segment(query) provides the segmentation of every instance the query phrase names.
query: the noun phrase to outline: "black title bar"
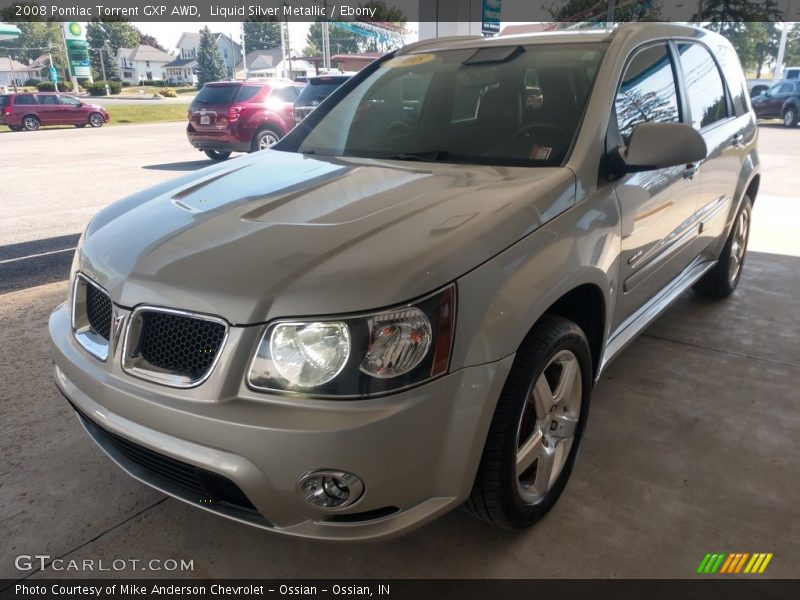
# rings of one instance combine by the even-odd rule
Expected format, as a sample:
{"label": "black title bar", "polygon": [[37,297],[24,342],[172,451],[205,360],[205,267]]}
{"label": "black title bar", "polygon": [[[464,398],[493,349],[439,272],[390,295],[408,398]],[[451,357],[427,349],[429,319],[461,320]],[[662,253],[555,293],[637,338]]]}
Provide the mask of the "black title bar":
{"label": "black title bar", "polygon": [[66,21],[82,21],[110,19],[163,22],[178,21],[214,22],[256,20],[314,21],[320,19],[339,21],[474,22],[481,22],[486,11],[496,15],[505,23],[513,22],[562,21],[603,23],[609,21],[800,21],[800,3],[792,0],[753,0],[738,2],[727,0],[598,0],[594,2],[579,0],[383,0],[383,11],[365,0],[197,0],[186,2],[152,0],[0,0],[0,20],[10,22],[45,20]]}

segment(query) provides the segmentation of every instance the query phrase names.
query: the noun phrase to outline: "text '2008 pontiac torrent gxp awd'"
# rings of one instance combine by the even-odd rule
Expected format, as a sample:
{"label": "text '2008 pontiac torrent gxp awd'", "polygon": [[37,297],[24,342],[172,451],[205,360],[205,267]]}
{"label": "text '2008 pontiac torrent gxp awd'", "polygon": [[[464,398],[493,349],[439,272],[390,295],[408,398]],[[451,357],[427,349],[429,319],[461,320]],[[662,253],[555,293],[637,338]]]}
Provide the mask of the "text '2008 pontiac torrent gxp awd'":
{"label": "text '2008 pontiac torrent gxp awd'", "polygon": [[561,33],[513,38],[430,40],[380,58],[349,81],[273,148],[190,174],[114,203],[94,217],[78,245],[68,299],[50,318],[56,382],[94,441],[129,474],[175,497],[242,522],[297,536],[334,539],[381,538],[416,527],[460,505],[496,525],[520,529],[536,521],[553,505],[566,485],[586,425],[591,389],[608,362],[670,303],[691,286],[711,297],[728,296],[739,282],[759,175],[755,122],[739,62],[730,44],[716,34],[680,25],[629,24],[610,32]]}

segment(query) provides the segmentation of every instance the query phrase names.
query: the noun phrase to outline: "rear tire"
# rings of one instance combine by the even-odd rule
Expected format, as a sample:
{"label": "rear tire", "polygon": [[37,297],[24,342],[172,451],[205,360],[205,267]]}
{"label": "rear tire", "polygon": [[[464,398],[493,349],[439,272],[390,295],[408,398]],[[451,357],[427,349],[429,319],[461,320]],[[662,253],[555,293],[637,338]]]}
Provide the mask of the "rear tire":
{"label": "rear tire", "polygon": [[93,113],[88,117],[88,122],[91,127],[96,128],[102,127],[104,123],[104,119],[102,115],[98,113]]}
{"label": "rear tire", "polygon": [[694,290],[700,294],[712,299],[721,299],[730,295],[738,285],[746,256],[747,243],[749,238],[752,210],[752,201],[749,196],[745,195],[731,231],[716,265],[703,276],[694,286]]}
{"label": "rear tire", "polygon": [[20,131],[21,127],[20,126],[8,125],[8,127],[12,132],[16,132]]}
{"label": "rear tire", "polygon": [[588,414],[592,382],[592,366],[590,350],[584,332],[572,321],[553,315],[545,315],[528,334],[518,350],[515,360],[497,404],[471,494],[464,507],[472,515],[504,528],[519,529],[533,525],[554,505],[565,487],[578,452]]}
{"label": "rear tire", "polygon": [[22,128],[27,131],[35,131],[39,129],[41,124],[39,119],[36,116],[30,115],[23,117]]}
{"label": "rear tire", "polygon": [[786,108],[783,112],[783,118],[784,126],[790,128],[796,127],[798,124],[798,109],[792,106]]}
{"label": "rear tire", "polygon": [[280,140],[281,136],[273,130],[269,129],[261,129],[254,136],[251,149],[252,152],[263,150],[269,148]]}
{"label": "rear tire", "polygon": [[231,152],[227,151],[211,150],[205,150],[204,152],[207,157],[215,161],[222,161],[226,160],[231,156]]}

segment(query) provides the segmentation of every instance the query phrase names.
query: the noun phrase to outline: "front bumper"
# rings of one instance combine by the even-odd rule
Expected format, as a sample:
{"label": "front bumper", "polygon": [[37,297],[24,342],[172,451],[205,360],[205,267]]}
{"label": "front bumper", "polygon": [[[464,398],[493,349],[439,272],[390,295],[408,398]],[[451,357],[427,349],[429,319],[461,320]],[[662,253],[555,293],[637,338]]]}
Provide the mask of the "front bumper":
{"label": "front bumper", "polygon": [[[353,401],[308,400],[258,394],[247,389],[243,382],[247,362],[260,334],[261,327],[233,327],[222,357],[208,380],[196,389],[180,390],[136,379],[121,371],[119,346],[104,364],[87,353],[71,334],[68,310],[64,304],[53,312],[49,325],[53,348],[56,384],[82,416],[85,428],[106,453],[131,475],[168,494],[205,509],[247,523],[291,535],[320,539],[361,540],[389,537],[421,525],[463,503],[470,491],[494,409],[514,356],[494,363],[466,368],[429,383],[382,398]],[[248,512],[224,502],[210,503],[184,487],[176,486],[135,462],[113,440],[117,438],[191,467],[226,478],[242,491],[255,510]],[[295,489],[299,476],[317,469],[338,469],[354,473],[365,482],[365,492],[357,502],[338,512],[327,512],[306,504]]]}

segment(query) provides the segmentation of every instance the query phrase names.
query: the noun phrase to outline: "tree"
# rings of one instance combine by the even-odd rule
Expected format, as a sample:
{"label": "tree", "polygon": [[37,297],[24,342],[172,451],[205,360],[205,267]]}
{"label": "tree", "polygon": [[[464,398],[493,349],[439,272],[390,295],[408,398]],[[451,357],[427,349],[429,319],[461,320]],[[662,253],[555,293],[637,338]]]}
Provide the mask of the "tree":
{"label": "tree", "polygon": [[53,61],[53,66],[57,69],[60,80],[69,79],[65,54],[60,28],[61,23],[33,21],[31,22],[20,22],[14,23],[20,30],[21,34],[18,38],[3,42],[13,49],[10,53],[14,59],[26,64],[44,54],[50,53]]}
{"label": "tree", "polygon": [[149,34],[143,32],[137,28],[134,28],[137,32],[139,39],[137,43],[150,46],[160,50],[166,53],[170,52],[162,45],[158,41],[155,37]]}
{"label": "tree", "polygon": [[706,24],[707,28],[714,30],[726,37],[731,43],[736,51],[743,66],[747,70],[756,70],[756,77],[760,76],[765,64],[775,57],[780,35],[780,31],[776,23],[764,22],[727,22],[710,22]]}
{"label": "tree", "polygon": [[[339,26],[336,22],[331,22],[329,28],[329,35],[331,54],[354,53],[358,53],[360,49],[359,43],[361,38],[359,34],[343,26]],[[307,45],[313,45],[320,49],[323,48],[322,33],[322,26],[321,22],[317,21],[310,25],[306,39]]]}
{"label": "tree", "polygon": [[220,80],[225,78],[227,74],[227,70],[222,56],[216,43],[215,38],[207,26],[201,30],[201,39],[197,54],[197,64],[198,88],[201,88],[205,83]]}
{"label": "tree", "polygon": [[784,59],[784,64],[787,66],[800,66],[800,26],[794,25],[793,29],[788,33],[787,44]]}
{"label": "tree", "polygon": [[[138,30],[127,22],[116,20],[101,21],[97,20],[87,24],[87,43],[92,50],[93,68],[93,76],[97,79],[102,78],[102,67],[105,66],[105,74],[107,79],[119,79],[119,69],[116,57],[119,49],[134,47],[139,43]],[[102,53],[102,63],[100,57]]]}
{"label": "tree", "polygon": [[245,47],[248,52],[256,50],[280,48],[281,44],[281,24],[277,22],[274,18],[265,20],[247,20],[243,22]]}
{"label": "tree", "polygon": [[[782,14],[778,7],[778,0],[705,0],[701,5],[701,10],[692,17],[694,22],[708,22],[712,23],[711,29],[718,31],[727,23],[736,22],[777,21],[783,20]],[[713,26],[718,24],[719,28]]]}
{"label": "tree", "polygon": [[[572,22],[605,22],[608,17],[609,0],[555,0],[546,8],[555,21]],[[613,16],[613,21],[617,22],[630,21],[655,21],[662,20],[661,9],[661,2],[653,0],[644,0],[633,2],[624,2],[616,0]]]}

